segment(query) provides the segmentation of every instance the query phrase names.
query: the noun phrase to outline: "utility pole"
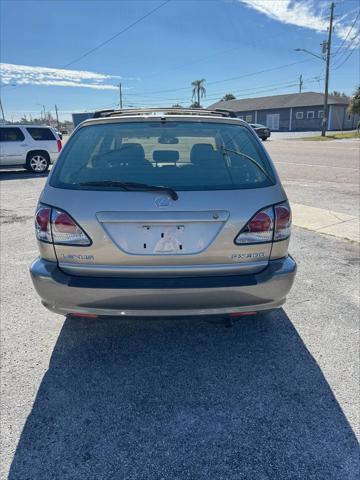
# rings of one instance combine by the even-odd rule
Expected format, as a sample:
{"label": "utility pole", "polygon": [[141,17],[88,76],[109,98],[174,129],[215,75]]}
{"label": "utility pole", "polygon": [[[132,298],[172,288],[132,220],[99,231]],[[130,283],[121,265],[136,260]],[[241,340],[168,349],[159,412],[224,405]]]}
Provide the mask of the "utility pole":
{"label": "utility pole", "polygon": [[122,85],[123,84],[119,83],[119,101],[120,99],[119,104],[121,110],[123,108],[122,97]]}
{"label": "utility pole", "polygon": [[335,3],[332,1],[330,9],[331,10],[330,15],[330,21],[328,35],[328,39],[326,43],[326,69],[325,84],[324,107],[324,114],[322,122],[322,131],[321,136],[325,136],[327,128],[328,118],[328,97],[329,79],[330,67],[331,49],[331,45],[333,25],[334,11]]}
{"label": "utility pole", "polygon": [[1,98],[0,99],[0,107],[2,115],[3,122],[5,123],[6,119],[5,121],[5,117],[2,103]]}
{"label": "utility pole", "polygon": [[299,78],[299,93],[302,93],[303,82],[302,77],[302,73]]}
{"label": "utility pole", "polygon": [[55,105],[56,118],[57,124],[57,129],[60,131],[59,119],[58,114],[58,108],[56,104]]}
{"label": "utility pole", "polygon": [[[0,96],[0,108],[2,116],[2,118],[4,123],[6,122],[4,113],[2,101]],[[1,85],[1,89],[0,90],[2,90],[7,87],[12,86],[16,86],[16,84],[14,83],[10,83],[12,84]]]}

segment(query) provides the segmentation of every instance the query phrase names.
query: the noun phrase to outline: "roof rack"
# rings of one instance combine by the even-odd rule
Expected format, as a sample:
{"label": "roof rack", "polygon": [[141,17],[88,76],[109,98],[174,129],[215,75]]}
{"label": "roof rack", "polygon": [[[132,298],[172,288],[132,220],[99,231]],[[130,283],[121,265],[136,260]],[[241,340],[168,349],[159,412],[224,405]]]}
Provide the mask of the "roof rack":
{"label": "roof rack", "polygon": [[178,107],[157,107],[155,108],[125,109],[112,109],[97,111],[94,114],[93,118],[102,118],[116,116],[128,116],[145,115],[149,115],[157,113],[162,113],[166,115],[194,115],[231,117],[236,119],[236,114],[232,110],[222,109],[214,109],[210,110],[206,109],[184,108]]}

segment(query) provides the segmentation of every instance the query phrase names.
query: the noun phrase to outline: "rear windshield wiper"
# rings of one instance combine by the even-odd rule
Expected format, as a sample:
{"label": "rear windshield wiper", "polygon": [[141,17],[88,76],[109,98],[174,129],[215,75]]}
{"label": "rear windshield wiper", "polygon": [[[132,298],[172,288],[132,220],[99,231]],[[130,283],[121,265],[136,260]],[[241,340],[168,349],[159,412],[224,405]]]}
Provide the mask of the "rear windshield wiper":
{"label": "rear windshield wiper", "polygon": [[169,187],[164,186],[150,185],[142,183],[134,182],[126,182],[106,180],[104,181],[92,181],[84,182],[80,183],[80,186],[89,186],[110,187],[121,188],[126,191],[163,191],[168,193],[170,197],[174,200],[178,200],[178,195],[176,191]]}
{"label": "rear windshield wiper", "polygon": [[220,147],[222,152],[228,152],[233,153],[237,155],[245,158],[252,162],[264,175],[266,177],[272,182],[273,182],[272,178],[270,176],[261,164],[255,159],[241,152],[223,147]]}

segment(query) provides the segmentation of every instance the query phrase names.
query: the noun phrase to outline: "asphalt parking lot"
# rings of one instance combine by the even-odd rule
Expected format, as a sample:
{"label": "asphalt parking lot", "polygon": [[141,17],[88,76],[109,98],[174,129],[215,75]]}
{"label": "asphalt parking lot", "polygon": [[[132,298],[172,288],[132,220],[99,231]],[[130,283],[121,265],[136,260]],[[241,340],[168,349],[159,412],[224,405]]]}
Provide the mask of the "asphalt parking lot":
{"label": "asphalt parking lot", "polygon": [[355,215],[359,218],[359,174],[360,144],[359,140],[344,140],[321,142],[294,140],[286,140],[282,139],[266,141],[265,145],[276,164],[277,169],[291,201],[303,204]]}
{"label": "asphalt parking lot", "polygon": [[[308,228],[294,227],[290,250],[298,262],[298,276],[284,309],[263,316],[243,318],[227,329],[221,318],[72,320],[50,313],[42,307],[31,285],[27,267],[37,254],[33,230],[33,214],[45,177],[34,177],[24,172],[0,172],[1,216],[1,351],[2,355],[1,402],[1,478],[13,480],[72,479],[257,480],[273,479],[356,480],[359,473],[359,327],[358,323],[359,249],[357,243],[342,238],[340,224],[334,235],[321,234]],[[276,139],[265,143],[274,160],[291,201],[297,204],[359,217],[359,142],[337,141],[323,143]]]}

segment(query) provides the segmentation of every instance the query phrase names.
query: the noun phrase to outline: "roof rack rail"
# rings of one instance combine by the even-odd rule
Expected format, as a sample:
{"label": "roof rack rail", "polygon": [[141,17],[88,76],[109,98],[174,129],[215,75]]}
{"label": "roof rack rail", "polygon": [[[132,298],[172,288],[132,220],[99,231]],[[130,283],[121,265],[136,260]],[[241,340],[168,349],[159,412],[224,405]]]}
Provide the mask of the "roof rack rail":
{"label": "roof rack rail", "polygon": [[221,113],[232,118],[237,118],[237,117],[236,113],[232,110],[228,109],[219,109],[217,108],[213,111]]}
{"label": "roof rack rail", "polygon": [[157,107],[155,108],[124,109],[111,109],[96,111],[94,114],[93,118],[103,118],[115,116],[131,116],[148,114],[163,113],[167,115],[174,115],[178,114],[183,115],[193,115],[216,116],[229,117],[236,118],[236,114],[232,110],[222,109],[214,109],[210,110],[206,109],[184,108],[180,107]]}

